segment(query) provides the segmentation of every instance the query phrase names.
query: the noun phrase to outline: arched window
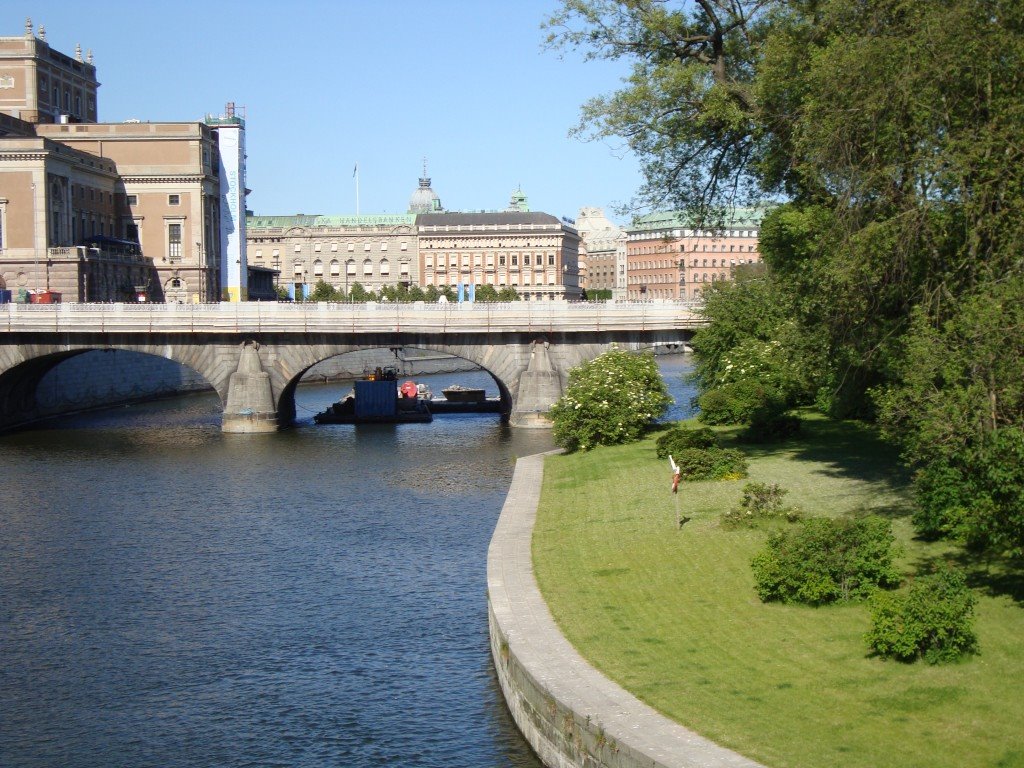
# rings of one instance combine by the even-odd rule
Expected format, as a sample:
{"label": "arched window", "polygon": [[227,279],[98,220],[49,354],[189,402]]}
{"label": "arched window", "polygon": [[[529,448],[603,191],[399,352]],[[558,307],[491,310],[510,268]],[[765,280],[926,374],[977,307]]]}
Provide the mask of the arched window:
{"label": "arched window", "polygon": [[340,273],[340,265],[339,260],[335,259],[330,262],[330,272],[331,276],[338,276]]}
{"label": "arched window", "polygon": [[323,277],[324,271],[323,262],[318,259],[314,261],[313,268],[313,272],[314,276],[319,277]]}

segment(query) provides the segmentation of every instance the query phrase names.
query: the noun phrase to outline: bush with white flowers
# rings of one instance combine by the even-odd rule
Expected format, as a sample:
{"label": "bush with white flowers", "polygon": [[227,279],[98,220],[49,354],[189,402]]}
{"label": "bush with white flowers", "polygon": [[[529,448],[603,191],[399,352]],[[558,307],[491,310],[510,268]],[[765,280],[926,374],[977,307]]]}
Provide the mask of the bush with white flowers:
{"label": "bush with white flowers", "polygon": [[635,354],[615,348],[573,369],[570,373],[566,392],[555,404],[550,412],[556,444],[568,451],[587,450],[599,445],[619,444],[637,440],[666,410],[672,402],[652,353]]}

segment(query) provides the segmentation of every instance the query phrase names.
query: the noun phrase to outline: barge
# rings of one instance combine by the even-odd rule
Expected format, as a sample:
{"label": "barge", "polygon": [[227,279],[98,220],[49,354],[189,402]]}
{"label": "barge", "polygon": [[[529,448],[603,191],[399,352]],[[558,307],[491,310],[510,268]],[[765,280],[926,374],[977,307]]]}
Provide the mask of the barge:
{"label": "barge", "polygon": [[430,423],[433,418],[428,402],[429,392],[412,381],[405,381],[400,387],[397,383],[397,372],[392,368],[385,369],[377,368],[375,372],[355,382],[351,393],[322,412],[315,415],[313,420],[318,424],[380,424],[403,423]]}

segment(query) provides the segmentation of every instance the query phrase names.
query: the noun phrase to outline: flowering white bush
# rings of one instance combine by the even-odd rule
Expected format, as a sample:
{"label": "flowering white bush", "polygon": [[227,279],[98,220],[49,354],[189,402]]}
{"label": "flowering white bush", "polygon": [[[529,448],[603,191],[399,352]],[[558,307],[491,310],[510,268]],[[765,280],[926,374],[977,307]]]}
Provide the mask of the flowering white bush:
{"label": "flowering white bush", "polygon": [[570,372],[567,390],[551,410],[556,444],[569,451],[587,450],[598,445],[620,444],[638,439],[647,427],[663,414],[672,402],[651,353],[633,354],[615,348],[575,368]]}

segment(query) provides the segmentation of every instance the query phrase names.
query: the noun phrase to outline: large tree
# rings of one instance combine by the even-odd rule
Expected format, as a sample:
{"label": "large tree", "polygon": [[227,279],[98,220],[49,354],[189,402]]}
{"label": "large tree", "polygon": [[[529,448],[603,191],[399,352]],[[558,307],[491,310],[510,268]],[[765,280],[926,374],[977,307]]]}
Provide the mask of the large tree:
{"label": "large tree", "polygon": [[[984,349],[1017,349],[1021,328],[1003,320],[1008,284],[1024,273],[1024,3],[1014,0],[565,0],[548,22],[551,44],[582,47],[590,56],[630,60],[633,71],[616,92],[586,103],[579,131],[595,137],[621,136],[640,157],[647,182],[641,194],[649,204],[681,206],[704,221],[738,198],[784,201],[762,222],[761,249],[771,277],[762,320],[786,313],[777,325],[821,341],[819,353],[799,356],[807,381],[822,385],[817,399],[836,413],[871,416],[874,390],[891,433],[923,473],[922,496],[983,493],[987,509],[973,508],[969,535],[979,544],[1013,550],[1024,546],[1024,527],[1013,523],[1022,495],[978,491],[967,478],[983,476],[992,489],[1023,443],[1014,432],[1024,420],[1017,369],[980,361]],[[748,304],[751,292],[739,291],[707,306],[712,321],[750,310],[729,307],[729,299]],[[729,354],[720,332],[703,342],[705,374]],[[968,317],[986,327],[986,344],[966,342]],[[977,391],[998,404],[996,418],[986,418]],[[954,371],[942,368],[945,344],[957,350]],[[754,332],[735,337],[750,348]],[[966,384],[984,373],[984,384]],[[953,476],[961,491],[950,491]]]}

